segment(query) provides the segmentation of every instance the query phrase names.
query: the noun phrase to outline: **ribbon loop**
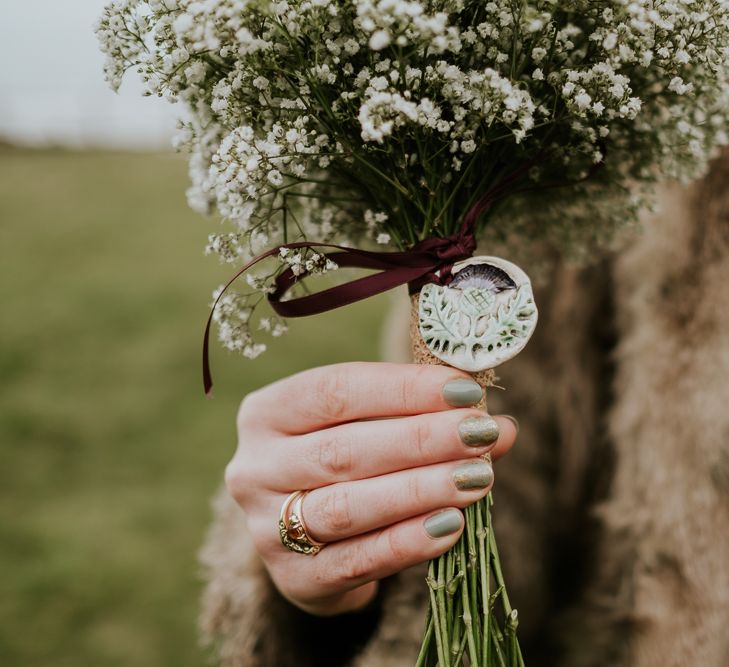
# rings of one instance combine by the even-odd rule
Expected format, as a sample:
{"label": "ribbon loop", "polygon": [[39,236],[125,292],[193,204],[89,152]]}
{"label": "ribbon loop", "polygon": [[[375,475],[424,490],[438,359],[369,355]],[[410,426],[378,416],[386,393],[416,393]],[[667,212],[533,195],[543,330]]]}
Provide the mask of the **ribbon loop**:
{"label": "ribbon loop", "polygon": [[222,296],[235,280],[263,259],[279,254],[282,249],[329,249],[323,256],[343,268],[371,269],[378,272],[315,293],[288,300],[282,300],[290,289],[298,282],[309,275],[308,271],[296,275],[290,266],[276,277],[274,291],[268,295],[268,300],[275,312],[282,317],[299,317],[323,313],[367,298],[405,284],[409,285],[410,291],[415,292],[428,282],[450,283],[450,270],[456,261],[469,258],[476,249],[476,242],[471,225],[465,223],[457,233],[446,237],[433,237],[420,242],[407,251],[393,252],[367,251],[339,245],[310,242],[299,242],[280,245],[256,257],[239,270],[223,288],[214,303],[206,325],[203,344],[203,379],[205,392],[208,396],[213,386],[209,358],[209,338],[214,310]]}

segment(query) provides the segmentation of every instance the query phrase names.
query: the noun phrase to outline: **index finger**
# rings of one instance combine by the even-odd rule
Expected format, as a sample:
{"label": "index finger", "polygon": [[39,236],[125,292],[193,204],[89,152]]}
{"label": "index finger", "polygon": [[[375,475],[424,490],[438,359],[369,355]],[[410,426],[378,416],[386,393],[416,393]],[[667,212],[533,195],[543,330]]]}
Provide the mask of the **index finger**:
{"label": "index finger", "polygon": [[338,424],[360,419],[404,416],[445,410],[454,407],[465,407],[479,404],[484,390],[467,374],[451,367],[435,365],[399,364],[379,362],[352,362],[319,367],[290,376],[249,394],[242,403],[239,413],[239,427],[244,428],[254,425],[258,428],[264,427],[286,434],[303,434]]}

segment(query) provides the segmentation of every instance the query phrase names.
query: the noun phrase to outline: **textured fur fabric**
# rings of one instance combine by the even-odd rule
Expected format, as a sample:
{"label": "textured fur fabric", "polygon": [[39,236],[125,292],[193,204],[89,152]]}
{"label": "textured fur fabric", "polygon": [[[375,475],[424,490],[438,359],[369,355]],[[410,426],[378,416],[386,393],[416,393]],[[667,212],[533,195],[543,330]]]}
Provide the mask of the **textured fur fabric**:
{"label": "textured fur fabric", "polygon": [[[717,163],[709,177],[692,189],[665,191],[659,215],[647,222],[643,233],[613,258],[588,269],[558,269],[537,295],[543,320],[523,354],[499,369],[499,383],[509,390],[489,392],[489,410],[517,415],[521,424],[518,446],[496,466],[495,521],[511,598],[521,610],[520,632],[529,667],[553,666],[566,667],[727,667],[729,660],[729,552],[729,164],[729,158]],[[314,619],[293,608],[277,594],[251,548],[242,512],[223,492],[216,502],[214,523],[201,556],[207,579],[201,619],[204,635],[215,644],[223,667],[269,667],[343,665],[354,667],[400,667],[413,664],[420,644],[426,600],[423,567],[413,568],[388,581],[375,605],[364,612],[335,619]],[[324,640],[344,636],[342,647]]]}
{"label": "textured fur fabric", "polygon": [[578,615],[590,619],[587,643],[573,647],[573,663],[581,667],[615,665],[642,667],[729,666],[729,485],[729,158],[715,163],[710,176],[687,194],[678,190],[664,194],[660,216],[646,227],[643,238],[619,256],[614,270],[618,328],[621,334],[615,356],[617,367],[609,426],[617,466],[609,498],[599,511],[605,526],[596,560],[599,566]]}

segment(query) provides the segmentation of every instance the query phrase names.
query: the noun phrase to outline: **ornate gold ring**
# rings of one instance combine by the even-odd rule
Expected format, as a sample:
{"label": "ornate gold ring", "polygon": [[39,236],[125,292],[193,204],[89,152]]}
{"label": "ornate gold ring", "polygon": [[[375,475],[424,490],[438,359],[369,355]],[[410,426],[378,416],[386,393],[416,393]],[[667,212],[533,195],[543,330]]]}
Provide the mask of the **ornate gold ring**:
{"label": "ornate gold ring", "polygon": [[282,544],[288,549],[294,552],[311,555],[316,555],[325,544],[314,540],[309,534],[303,516],[302,508],[303,500],[309,491],[295,491],[286,498],[281,508],[279,520],[279,531]]}

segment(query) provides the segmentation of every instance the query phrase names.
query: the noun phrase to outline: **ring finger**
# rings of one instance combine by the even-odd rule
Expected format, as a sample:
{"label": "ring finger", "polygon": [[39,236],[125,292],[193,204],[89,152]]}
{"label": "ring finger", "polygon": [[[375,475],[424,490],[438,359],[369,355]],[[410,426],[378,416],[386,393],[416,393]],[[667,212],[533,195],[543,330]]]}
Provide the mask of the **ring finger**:
{"label": "ring finger", "polygon": [[312,490],[303,500],[302,509],[310,536],[318,541],[327,543],[342,540],[380,528],[444,507],[465,507],[487,494],[493,483],[493,469],[490,462],[481,458],[475,458],[420,467],[362,480],[338,483]]}

